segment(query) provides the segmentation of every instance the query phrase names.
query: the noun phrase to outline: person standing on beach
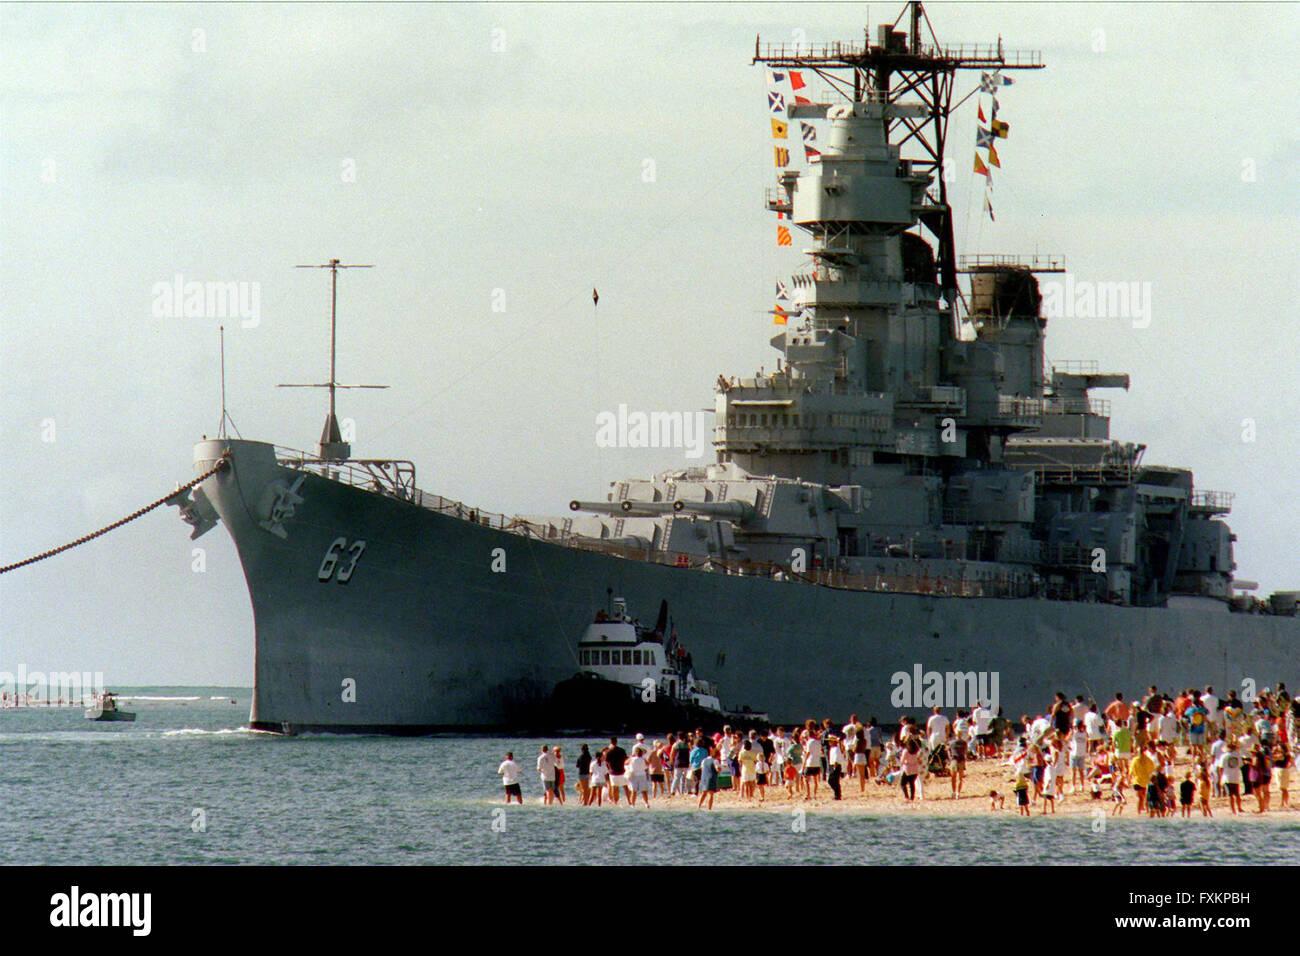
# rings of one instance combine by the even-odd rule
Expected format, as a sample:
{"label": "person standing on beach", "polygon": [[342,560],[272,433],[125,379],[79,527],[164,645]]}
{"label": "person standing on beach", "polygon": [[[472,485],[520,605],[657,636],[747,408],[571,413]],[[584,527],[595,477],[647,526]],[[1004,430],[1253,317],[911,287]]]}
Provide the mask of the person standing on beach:
{"label": "person standing on beach", "polygon": [[1056,811],[1056,792],[1059,785],[1057,753],[1059,745],[1053,742],[1044,771],[1044,775],[1042,787],[1043,806],[1042,813],[1047,814],[1050,806],[1053,815]]}
{"label": "person standing on beach", "polygon": [[739,766],[739,792],[742,799],[752,800],[755,795],[757,780],[757,768],[762,752],[757,748],[755,740],[745,739],[742,743],[737,759]]}
{"label": "person standing on beach", "polygon": [[1029,794],[1029,780],[1022,767],[1016,774],[1013,789],[1017,799],[1018,815],[1030,817]]}
{"label": "person standing on beach", "polygon": [[910,802],[916,799],[916,789],[915,782],[922,769],[922,760],[920,754],[920,746],[916,739],[909,738],[905,747],[900,755],[900,786],[904,797]]}
{"label": "person standing on beach", "polygon": [[1222,736],[1221,729],[1221,714],[1219,698],[1214,694],[1212,686],[1207,685],[1200,698],[1201,702],[1207,713],[1207,742],[1212,742],[1217,738]]}
{"label": "person standing on beach", "polygon": [[805,800],[817,798],[823,758],[823,745],[817,734],[815,723],[810,719],[805,733],[803,767]]}
{"label": "person standing on beach", "polygon": [[1104,715],[1113,723],[1119,725],[1126,725],[1129,719],[1130,713],[1130,706],[1124,701],[1122,692],[1116,692],[1114,700],[1105,708]]}
{"label": "person standing on beach", "polygon": [[1220,760],[1222,775],[1223,785],[1227,792],[1231,812],[1235,815],[1243,812],[1240,793],[1243,773],[1243,760],[1236,741],[1230,739],[1226,745]]}
{"label": "person standing on beach", "polygon": [[1189,748],[1191,755],[1195,761],[1205,757],[1205,743],[1208,715],[1198,692],[1192,696],[1191,702],[1184,712],[1184,716],[1187,723]]}
{"label": "person standing on beach", "polygon": [[953,799],[957,799],[961,794],[966,772],[966,762],[969,746],[965,737],[959,736],[953,740],[950,747],[951,753],[950,774]]}
{"label": "person standing on beach", "polygon": [[543,745],[536,763],[536,767],[540,777],[544,792],[543,802],[546,806],[554,802],[556,768],[553,756],[550,752],[549,745]]}
{"label": "person standing on beach", "polygon": [[1137,810],[1139,814],[1145,812],[1146,808],[1147,790],[1156,769],[1155,761],[1149,756],[1146,747],[1141,747],[1130,763],[1129,770],[1129,776],[1133,784],[1137,800]]}
{"label": "person standing on beach", "polygon": [[1071,792],[1081,792],[1086,786],[1085,767],[1089,742],[1083,719],[1077,719],[1069,740],[1069,763],[1071,770]]}
{"label": "person standing on beach", "polygon": [[518,763],[514,759],[513,751],[508,751],[504,760],[500,765],[497,772],[501,777],[504,786],[506,803],[510,803],[512,799],[517,800],[521,806],[523,802],[519,782],[522,771]]}
{"label": "person standing on beach", "polygon": [[[700,793],[700,786],[703,762],[710,752],[706,738],[700,733],[695,740],[695,745],[690,754],[692,789],[693,795]],[[715,762],[715,774],[718,767]]]}
{"label": "person standing on beach", "polygon": [[1268,753],[1263,746],[1256,746],[1251,757],[1254,773],[1254,791],[1258,804],[1257,812],[1262,813],[1266,812],[1270,809],[1271,795],[1270,791],[1272,770]]}
{"label": "person standing on beach", "polygon": [[842,775],[843,752],[838,739],[831,734],[827,746],[829,751],[828,758],[828,764],[829,768],[827,778],[829,786],[833,794],[833,800],[842,800],[840,783]]}
{"label": "person standing on beach", "polygon": [[591,770],[590,787],[584,804],[589,806],[593,801],[599,806],[603,806],[603,797],[608,779],[608,773],[605,761],[605,751],[602,750],[594,759]]}
{"label": "person standing on beach", "polygon": [[932,750],[944,745],[950,735],[950,723],[948,718],[942,714],[940,706],[934,706],[926,727],[929,745]]}
{"label": "person standing on beach", "polygon": [[1063,738],[1069,734],[1072,723],[1072,708],[1065,694],[1057,691],[1051,711],[1051,719],[1052,727],[1058,737]]}
{"label": "person standing on beach", "polygon": [[1203,757],[1197,764],[1198,777],[1197,786],[1200,799],[1200,807],[1203,817],[1212,817],[1212,812],[1210,804],[1211,785],[1209,772],[1206,761]]}
{"label": "person standing on beach", "polygon": [[676,794],[687,795],[687,780],[691,767],[691,747],[687,739],[687,735],[684,731],[673,744],[671,749],[672,757],[673,774],[670,795]]}
{"label": "person standing on beach", "polygon": [[700,763],[700,794],[697,809],[702,808],[707,798],[709,810],[713,808],[714,797],[718,789],[718,764],[711,752],[706,750],[705,754]]}
{"label": "person standing on beach", "polygon": [[868,775],[875,779],[880,775],[880,760],[883,748],[883,736],[878,725],[877,719],[873,715],[870,719],[866,729],[868,752]]}
{"label": "person standing on beach", "polygon": [[618,745],[617,737],[610,737],[610,746],[606,752],[606,764],[609,774],[609,782],[611,799],[616,805],[619,801],[619,793],[621,789],[626,790],[630,802],[635,802],[631,789],[627,786],[626,765],[628,757],[626,751]]}
{"label": "person standing on beach", "polygon": [[553,758],[555,766],[555,796],[557,801],[561,804],[565,803],[565,784],[566,778],[561,747],[557,745],[554,749],[553,754]]}
{"label": "person standing on beach", "polygon": [[575,759],[575,765],[578,775],[577,791],[580,799],[580,806],[589,804],[591,767],[593,759],[588,746],[585,742],[581,747],[579,756]]}
{"label": "person standing on beach", "polygon": [[638,793],[642,796],[644,804],[648,807],[650,786],[647,761],[644,755],[644,749],[643,745],[636,745],[627,764],[628,770],[628,786],[629,806],[635,807]]}

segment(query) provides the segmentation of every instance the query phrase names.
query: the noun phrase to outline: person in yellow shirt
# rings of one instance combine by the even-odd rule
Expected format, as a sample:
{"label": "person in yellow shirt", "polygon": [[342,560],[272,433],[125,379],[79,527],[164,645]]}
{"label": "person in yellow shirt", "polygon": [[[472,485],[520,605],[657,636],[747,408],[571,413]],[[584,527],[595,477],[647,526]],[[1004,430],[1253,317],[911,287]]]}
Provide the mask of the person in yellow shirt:
{"label": "person in yellow shirt", "polygon": [[1130,778],[1133,783],[1137,796],[1139,815],[1145,811],[1146,788],[1156,768],[1154,760],[1150,756],[1144,746],[1131,761],[1129,767]]}

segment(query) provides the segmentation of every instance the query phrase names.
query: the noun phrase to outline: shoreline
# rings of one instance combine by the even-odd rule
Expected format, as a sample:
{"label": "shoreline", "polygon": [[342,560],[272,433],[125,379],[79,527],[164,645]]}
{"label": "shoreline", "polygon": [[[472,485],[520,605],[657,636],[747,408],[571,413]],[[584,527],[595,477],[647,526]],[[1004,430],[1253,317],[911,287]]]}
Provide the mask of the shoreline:
{"label": "shoreline", "polygon": [[[1043,813],[1043,800],[1033,801],[1031,791],[1030,818],[1019,813],[1012,787],[1013,770],[1002,756],[968,764],[960,797],[952,798],[949,776],[935,776],[917,781],[918,799],[908,802],[897,785],[881,785],[868,779],[865,792],[860,792],[857,777],[845,777],[840,785],[843,799],[837,802],[825,780],[820,781],[817,799],[806,799],[796,791],[792,799],[783,786],[768,786],[765,800],[741,798],[737,790],[718,790],[712,808],[697,808],[698,796],[652,797],[648,806],[639,801],[635,810],[690,812],[740,811],[790,814],[799,810],[855,816],[920,816],[932,818],[960,818],[978,816],[1023,820],[1068,817],[1097,820],[1099,809],[1107,822],[1139,820],[1154,825],[1256,821],[1300,821],[1300,795],[1290,792],[1290,806],[1280,807],[1281,794],[1275,784],[1271,789],[1271,809],[1259,814],[1254,794],[1242,797],[1243,813],[1232,814],[1226,797],[1210,797],[1211,817],[1202,816],[1197,793],[1190,817],[1183,819],[1180,808],[1172,815],[1154,818],[1139,812],[1132,788],[1126,789],[1124,811],[1114,816],[1108,790],[1104,790],[1101,799],[1093,799],[1088,789],[1073,793],[1064,785],[1055,812]],[[570,775],[565,784],[566,803],[558,806],[562,809],[627,811],[626,794],[614,805],[606,792],[603,806],[582,807],[577,796],[575,778]],[[1177,782],[1192,765],[1187,754],[1180,753],[1175,765]],[[1002,809],[991,810],[989,791],[994,790],[1007,799]],[[541,795],[529,792],[523,806],[541,807]],[[494,806],[506,806],[499,793],[489,802]]]}

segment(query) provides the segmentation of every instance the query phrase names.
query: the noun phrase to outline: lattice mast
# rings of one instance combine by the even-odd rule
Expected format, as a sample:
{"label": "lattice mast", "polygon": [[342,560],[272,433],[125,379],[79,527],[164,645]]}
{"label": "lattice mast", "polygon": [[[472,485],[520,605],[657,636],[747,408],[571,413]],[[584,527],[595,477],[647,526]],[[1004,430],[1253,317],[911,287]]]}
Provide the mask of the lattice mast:
{"label": "lattice mast", "polygon": [[[884,117],[886,138],[902,147],[913,143],[920,154],[911,156],[912,166],[933,176],[925,207],[918,213],[918,221],[934,236],[942,289],[951,311],[959,297],[952,212],[942,171],[956,75],[958,70],[1005,71],[1043,68],[1039,51],[1004,50],[1000,37],[996,44],[945,46],[940,43],[921,2],[909,2],[893,24],[878,26],[877,43],[871,45],[867,28],[861,43],[835,41],[821,44],[764,44],[757,37],[753,63],[815,73],[846,100],[857,103],[870,99],[900,106]],[[948,336],[956,334],[952,321],[945,324]],[[907,31],[897,29],[906,18]]]}

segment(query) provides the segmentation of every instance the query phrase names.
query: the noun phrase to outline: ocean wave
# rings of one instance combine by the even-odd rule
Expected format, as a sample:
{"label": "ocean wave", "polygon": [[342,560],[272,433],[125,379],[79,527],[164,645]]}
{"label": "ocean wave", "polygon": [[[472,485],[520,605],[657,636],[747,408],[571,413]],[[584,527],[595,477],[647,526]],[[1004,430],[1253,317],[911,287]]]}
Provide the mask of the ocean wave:
{"label": "ocean wave", "polygon": [[180,701],[197,701],[203,699],[199,696],[160,696],[138,695],[117,695],[119,699],[133,701],[159,701],[163,702]]}
{"label": "ocean wave", "polygon": [[173,736],[227,735],[234,734],[250,734],[259,732],[245,726],[237,728],[224,728],[215,730],[200,728],[185,728],[163,731],[160,735],[164,737]]}

